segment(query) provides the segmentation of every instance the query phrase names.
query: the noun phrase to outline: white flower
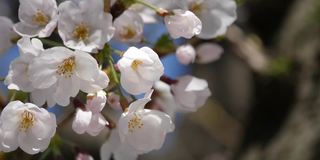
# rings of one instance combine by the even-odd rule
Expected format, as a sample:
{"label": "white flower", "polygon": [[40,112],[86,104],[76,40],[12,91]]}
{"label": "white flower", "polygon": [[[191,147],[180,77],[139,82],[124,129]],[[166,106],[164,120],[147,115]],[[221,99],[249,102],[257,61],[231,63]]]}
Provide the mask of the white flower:
{"label": "white flower", "polygon": [[110,160],[111,156],[112,156],[114,160],[136,160],[138,156],[138,155],[134,149],[126,145],[121,143],[118,130],[116,127],[113,131],[112,129],[110,136],[105,143],[101,146],[100,151],[100,156],[101,160]]}
{"label": "white flower", "polygon": [[6,17],[0,16],[0,31],[1,35],[0,40],[0,54],[4,53],[5,51],[9,49],[12,45],[11,39],[13,38],[14,34],[13,29],[12,31],[13,23],[10,19],[9,19]]}
{"label": "white flower", "polygon": [[88,94],[87,98],[87,102],[85,106],[85,109],[77,108],[76,115],[72,125],[72,129],[77,133],[80,134],[84,134],[82,133],[86,132],[93,136],[97,136],[105,127],[107,123],[108,123],[100,112],[101,112],[105,105],[107,100],[106,95],[106,93],[102,90],[94,94]]}
{"label": "white flower", "polygon": [[208,84],[206,80],[201,79],[191,76],[187,75],[179,78],[177,83],[172,85],[171,88],[175,98],[177,102],[181,104],[181,109],[188,111],[196,111],[196,110],[204,105],[209,96],[211,96],[211,93],[208,87]]}
{"label": "white flower", "polygon": [[4,84],[8,85],[8,89],[21,90],[25,92],[30,92],[34,90],[34,87],[32,87],[28,72],[30,63],[32,63],[33,59],[39,55],[40,55],[43,50],[43,46],[40,40],[36,39],[29,40],[31,39],[29,38],[21,38],[17,43],[20,52],[20,56],[11,62],[8,74],[4,82]]}
{"label": "white flower", "polygon": [[32,96],[38,103],[46,101],[46,98],[51,97],[53,101],[63,106],[67,106],[70,102],[69,97],[75,97],[80,90],[87,93],[94,93],[107,87],[109,79],[105,73],[99,69],[97,62],[90,54],[80,51],[73,51],[63,47],[55,47],[46,50],[39,56],[33,60],[32,64],[29,67],[29,79],[32,83],[32,87],[42,90],[43,93],[38,93]]}
{"label": "white flower", "polygon": [[155,103],[160,106],[162,110],[166,113],[173,119],[174,119],[176,111],[179,109],[179,105],[175,100],[173,95],[171,91],[171,87],[167,84],[161,81],[157,81],[154,86],[155,91],[157,92],[157,96],[153,99]]}
{"label": "white flower", "polygon": [[120,118],[118,125],[119,129],[119,133],[121,141],[123,144],[133,148],[140,154],[146,153],[161,148],[164,142],[167,133],[174,131],[174,125],[172,122],[170,116],[162,112],[155,110],[144,109],[144,106],[151,100],[150,98],[153,91],[146,93],[146,96],[142,99],[137,100],[130,104],[128,111],[124,112]]}
{"label": "white flower", "polygon": [[46,110],[44,108],[40,108],[33,104],[29,103],[23,103],[19,101],[13,101],[8,104],[4,109],[1,114],[0,118],[1,122],[0,133],[0,150],[6,152],[14,151],[19,147],[25,152],[29,154],[35,154],[44,151],[48,146],[52,137],[54,136],[56,129],[56,119],[54,114],[50,113]]}
{"label": "white flower", "polygon": [[121,41],[128,42],[141,42],[142,38],[144,24],[142,19],[140,15],[139,14],[135,12],[130,10],[127,10],[119,16],[114,22],[114,27],[116,28],[114,37],[119,40]]}
{"label": "white flower", "polygon": [[228,26],[229,26],[235,21],[237,17],[236,8],[236,2],[233,0],[180,0],[178,4],[182,8],[190,10],[198,16],[202,22],[202,30],[198,37],[204,39],[210,39],[225,34],[227,30]]}
{"label": "white flower", "polygon": [[221,56],[224,50],[220,45],[213,43],[202,43],[204,44],[200,44],[196,49],[197,55],[197,62],[202,64],[206,64],[217,60],[220,59]]}
{"label": "white flower", "polygon": [[58,11],[57,7],[56,0],[20,0],[19,14],[18,12],[20,22],[14,25],[14,29],[19,35],[29,37],[33,37],[37,36],[42,37],[49,37],[56,27],[58,18]]}
{"label": "white flower", "polygon": [[178,60],[181,64],[187,65],[193,63],[196,57],[196,52],[193,46],[192,46],[188,44],[187,45],[183,45],[178,47],[176,51],[176,55]]}
{"label": "white flower", "polygon": [[34,103],[39,106],[41,106],[47,101],[48,106],[52,106],[56,103],[53,98],[51,94],[51,93],[55,92],[56,87],[54,86],[44,89],[38,89],[32,86],[32,84],[29,78],[30,78],[29,67],[32,62],[33,64],[33,60],[40,55],[44,51],[43,46],[43,45],[40,40],[27,38],[26,37],[21,39],[20,39],[17,44],[19,48],[20,52],[20,56],[16,59],[12,61],[10,65],[9,72],[4,82],[7,86],[8,84],[8,89],[16,90],[20,90],[26,92],[31,92],[31,98]]}
{"label": "white flower", "polygon": [[153,84],[162,76],[164,72],[164,68],[157,54],[153,50],[148,47],[144,47],[140,49],[134,47],[130,47],[124,54],[122,58],[118,62],[117,64],[121,73],[121,85],[128,93],[136,95],[144,93],[151,89]]}
{"label": "white flower", "polygon": [[173,11],[173,15],[168,15],[164,17],[164,20],[169,33],[173,38],[177,38],[182,37],[189,39],[196,35],[200,34],[200,33],[202,29],[202,24],[199,18],[193,13],[187,10],[176,9],[174,10]]}
{"label": "white flower", "polygon": [[59,7],[60,16],[58,24],[58,28],[59,34],[63,41],[66,46],[75,49],[81,50],[87,52],[91,52],[96,53],[98,50],[103,48],[105,43],[109,41],[112,37],[114,33],[115,29],[112,25],[112,18],[111,14],[103,12],[103,0],[78,0],[76,1],[66,1],[60,4]]}

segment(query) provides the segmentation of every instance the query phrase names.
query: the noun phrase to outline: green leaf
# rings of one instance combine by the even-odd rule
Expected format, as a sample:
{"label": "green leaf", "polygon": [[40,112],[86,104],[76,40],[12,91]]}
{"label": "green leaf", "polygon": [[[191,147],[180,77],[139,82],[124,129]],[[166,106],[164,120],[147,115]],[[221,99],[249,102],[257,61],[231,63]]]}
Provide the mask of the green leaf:
{"label": "green leaf", "polygon": [[177,49],[176,48],[174,44],[173,41],[168,34],[165,34],[161,36],[155,44],[154,46],[154,50],[161,56],[166,55],[169,53],[173,52]]}

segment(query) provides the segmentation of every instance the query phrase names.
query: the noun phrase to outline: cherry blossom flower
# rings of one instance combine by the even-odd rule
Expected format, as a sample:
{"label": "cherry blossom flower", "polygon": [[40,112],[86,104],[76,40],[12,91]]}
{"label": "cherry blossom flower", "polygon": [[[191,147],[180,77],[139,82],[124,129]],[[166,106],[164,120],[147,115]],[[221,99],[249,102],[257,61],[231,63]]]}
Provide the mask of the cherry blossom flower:
{"label": "cherry blossom flower", "polygon": [[20,39],[17,44],[19,48],[20,52],[20,56],[11,62],[8,75],[7,75],[3,84],[8,85],[8,89],[16,90],[20,90],[26,92],[31,92],[31,98],[33,102],[34,103],[39,106],[41,106],[47,101],[47,106],[52,106],[56,103],[53,98],[51,94],[51,93],[55,92],[56,87],[54,85],[51,87],[44,89],[38,89],[35,87],[33,87],[29,76],[29,68],[31,63],[33,63],[33,60],[40,55],[44,51],[42,42],[40,40],[27,38],[26,37],[21,39]]}
{"label": "cherry blossom flower", "polygon": [[32,64],[29,67],[29,79],[34,87],[42,91],[38,92],[40,93],[35,94],[34,98],[39,98],[38,102],[42,102],[46,100],[46,98],[51,97],[57,103],[62,106],[66,106],[70,103],[69,97],[75,97],[80,90],[86,93],[94,93],[107,87],[109,79],[105,73],[99,69],[97,62],[90,54],[78,50],[74,51],[70,50],[64,47],[55,47],[46,50],[39,56],[33,60]]}
{"label": "cherry blossom flower", "polygon": [[170,116],[162,112],[155,110],[144,109],[144,106],[151,100],[150,98],[153,91],[149,91],[144,98],[138,100],[131,103],[127,111],[122,114],[118,123],[119,129],[119,133],[121,142],[126,145],[135,149],[137,154],[141,154],[149,152],[153,150],[160,149],[164,142],[167,133],[174,131],[174,125],[171,120]]}
{"label": "cherry blossom flower", "polygon": [[121,108],[120,100],[120,96],[117,94],[113,92],[109,92],[108,94],[108,98],[107,101],[109,105],[113,108],[118,109],[116,108]]}
{"label": "cherry blossom flower", "polygon": [[175,98],[178,103],[180,103],[182,109],[186,111],[190,111],[194,112],[195,111],[204,105],[209,96],[211,96],[211,93],[208,87],[208,84],[206,80],[201,79],[191,76],[188,75],[181,77],[178,79],[178,83],[172,85],[171,88]]}
{"label": "cherry blossom flower", "polygon": [[11,40],[14,36],[15,35],[12,29],[13,25],[13,22],[9,19],[6,17],[0,16],[0,31],[1,35],[0,40],[0,54],[4,53],[7,50],[12,46],[12,44]]}
{"label": "cherry blossom flower", "polygon": [[1,122],[0,133],[0,150],[6,152],[10,152],[15,150],[19,147],[25,152],[29,154],[35,154],[43,151],[47,148],[49,144],[51,139],[54,135],[57,127],[55,115],[49,112],[43,108],[40,108],[33,104],[29,103],[23,103],[19,101],[12,101],[5,107],[1,114],[0,118]]}
{"label": "cherry blossom flower", "polygon": [[227,29],[227,27],[231,25],[236,19],[237,18],[236,7],[236,2],[233,0],[178,0],[178,5],[184,9],[188,9],[194,13],[198,16],[202,23],[202,28],[201,32],[198,36],[199,38],[206,39],[211,39],[222,35],[226,33]]}
{"label": "cherry blossom flower", "polygon": [[213,43],[204,43],[200,45],[196,48],[197,58],[197,63],[205,64],[210,63],[219,59],[220,59],[221,56],[224,50],[220,45]]}
{"label": "cherry blossom flower", "polygon": [[157,96],[153,98],[153,100],[156,104],[160,106],[163,111],[164,112],[168,114],[173,120],[175,116],[175,115],[179,108],[180,108],[178,103],[176,102],[174,97],[171,91],[171,86],[161,81],[157,81],[153,87],[157,93]]}
{"label": "cherry blossom flower", "polygon": [[94,160],[94,159],[91,155],[84,153],[78,153],[75,159],[76,160]]}
{"label": "cherry blossom flower", "polygon": [[114,27],[116,28],[114,37],[119,40],[125,42],[141,42],[142,38],[144,24],[142,19],[140,15],[139,14],[135,12],[130,10],[126,10],[125,12],[114,21]]}
{"label": "cherry blossom flower", "polygon": [[66,1],[60,4],[59,7],[60,16],[58,24],[58,28],[59,34],[63,41],[66,46],[74,49],[81,50],[86,52],[90,52],[97,53],[98,50],[103,48],[105,43],[109,41],[112,37],[114,33],[115,29],[112,25],[112,18],[111,14],[103,12],[103,0],[78,0],[76,1]]}
{"label": "cherry blossom flower", "polygon": [[39,55],[44,51],[43,46],[40,40],[36,39],[25,38],[21,38],[17,43],[20,52],[20,56],[11,62],[8,75],[7,76],[4,82],[4,84],[8,85],[8,89],[20,90],[26,92],[30,92],[34,90],[34,86],[33,88],[29,79],[29,77],[28,72],[30,63],[32,63],[33,59]]}
{"label": "cherry blossom flower", "polygon": [[157,54],[153,50],[148,47],[144,47],[139,49],[134,47],[130,47],[124,54],[122,58],[118,62],[117,64],[121,73],[121,85],[128,93],[136,95],[144,93],[151,89],[153,84],[160,79],[164,72],[164,68]]}
{"label": "cherry blossom flower", "polygon": [[121,143],[118,129],[117,128],[113,130],[112,129],[110,136],[106,142],[101,146],[100,151],[100,156],[101,160],[110,160],[111,156],[112,156],[114,160],[136,160],[138,156],[138,155],[134,149],[122,143]]}
{"label": "cherry blossom flower", "polygon": [[193,46],[192,46],[188,44],[187,45],[183,45],[178,47],[176,51],[176,55],[178,60],[181,64],[187,65],[193,63],[195,60],[196,56],[196,52]]}
{"label": "cherry blossom flower", "polygon": [[18,12],[20,22],[14,25],[14,29],[19,35],[29,37],[33,37],[38,36],[42,38],[43,37],[49,37],[52,33],[56,27],[58,19],[58,11],[57,7],[56,0],[36,0],[38,1],[30,0],[19,0],[20,4],[19,10],[19,14]]}
{"label": "cherry blossom flower", "polygon": [[103,90],[100,91],[94,94],[88,94],[87,98],[87,102],[85,108],[86,109],[77,108],[76,115],[72,125],[73,130],[78,134],[82,134],[86,132],[91,135],[93,136],[97,136],[105,126],[108,122],[104,119],[103,115],[100,113],[104,107],[107,101],[106,94]]}
{"label": "cherry blossom flower", "polygon": [[202,29],[202,23],[198,17],[193,13],[192,12],[187,10],[186,10],[177,9],[173,10],[173,15],[168,15],[164,17],[164,20],[169,33],[173,38],[177,38],[182,37],[189,39],[196,35],[200,34],[200,33]]}

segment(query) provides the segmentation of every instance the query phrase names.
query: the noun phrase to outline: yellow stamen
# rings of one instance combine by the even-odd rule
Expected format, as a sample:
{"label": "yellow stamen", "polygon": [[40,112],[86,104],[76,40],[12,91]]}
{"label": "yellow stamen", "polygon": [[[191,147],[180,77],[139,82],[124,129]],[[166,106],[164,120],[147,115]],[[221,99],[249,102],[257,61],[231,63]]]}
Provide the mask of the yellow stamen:
{"label": "yellow stamen", "polygon": [[35,120],[34,114],[26,110],[21,114],[21,119],[19,129],[20,127],[20,131],[24,131],[24,132],[28,130],[31,126],[32,127]]}
{"label": "yellow stamen", "polygon": [[139,129],[143,127],[144,125],[141,120],[141,118],[137,115],[136,114],[129,120],[128,125],[129,132],[133,133],[132,132],[136,129]]}
{"label": "yellow stamen", "polygon": [[124,27],[124,31],[122,32],[120,36],[121,36],[122,39],[127,40],[131,39],[137,34],[135,30],[128,26],[129,27]]}
{"label": "yellow stamen", "polygon": [[89,37],[89,27],[86,25],[82,23],[78,25],[74,28],[73,35],[76,39],[81,40],[87,40]]}
{"label": "yellow stamen", "polygon": [[33,15],[32,20],[35,24],[42,26],[44,26],[48,24],[50,20],[50,16],[49,18],[43,11],[38,9],[36,13]]}
{"label": "yellow stamen", "polygon": [[57,74],[67,77],[71,77],[73,74],[74,70],[76,66],[75,60],[75,56],[72,56],[68,58],[63,60],[62,64],[58,66],[58,70],[56,72]]}
{"label": "yellow stamen", "polygon": [[139,65],[143,64],[143,61],[139,60],[134,60],[131,65],[131,68],[136,71],[137,71],[137,70],[139,66]]}

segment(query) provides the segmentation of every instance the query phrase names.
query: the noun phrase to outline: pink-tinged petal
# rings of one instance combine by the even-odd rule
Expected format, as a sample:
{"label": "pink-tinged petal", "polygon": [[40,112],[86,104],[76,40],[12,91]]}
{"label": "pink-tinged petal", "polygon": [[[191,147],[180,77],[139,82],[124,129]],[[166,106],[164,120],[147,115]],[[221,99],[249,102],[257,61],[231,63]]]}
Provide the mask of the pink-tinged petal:
{"label": "pink-tinged petal", "polygon": [[107,101],[106,92],[102,90],[101,90],[96,93],[92,94],[92,93],[87,95],[87,99],[86,108],[94,113],[100,113],[105,106],[105,105]]}
{"label": "pink-tinged petal", "polygon": [[171,37],[175,38],[183,37],[189,39],[196,35],[200,34],[200,33],[202,29],[202,24],[199,18],[193,13],[189,11],[179,9],[175,9],[174,11],[173,9],[174,15],[169,15],[165,17],[164,18],[165,23],[169,33],[170,33]]}
{"label": "pink-tinged petal", "polygon": [[220,45],[213,43],[203,43],[198,46],[196,50],[197,54],[197,63],[205,64],[213,62],[219,60],[224,50]]}
{"label": "pink-tinged petal", "polygon": [[188,45],[181,45],[183,46],[179,46],[176,51],[176,56],[178,60],[181,64],[187,65],[193,63],[196,57],[196,52],[194,48],[192,47],[194,46]]}
{"label": "pink-tinged petal", "polygon": [[72,124],[72,128],[77,134],[81,134],[85,133],[85,132],[88,128],[92,118],[92,112],[90,111],[84,111],[80,109],[77,109],[76,115],[74,119]]}
{"label": "pink-tinged petal", "polygon": [[86,132],[92,136],[96,136],[99,135],[102,130],[106,128],[106,124],[108,123],[105,119],[100,113],[95,113],[97,114],[93,114],[90,123]]}
{"label": "pink-tinged petal", "polygon": [[177,83],[173,85],[172,86],[172,91],[177,102],[181,104],[181,108],[182,110],[191,111],[196,111],[196,110],[204,105],[206,101],[211,95],[211,93],[208,87],[208,84],[206,80],[201,79],[187,75],[179,78]]}

